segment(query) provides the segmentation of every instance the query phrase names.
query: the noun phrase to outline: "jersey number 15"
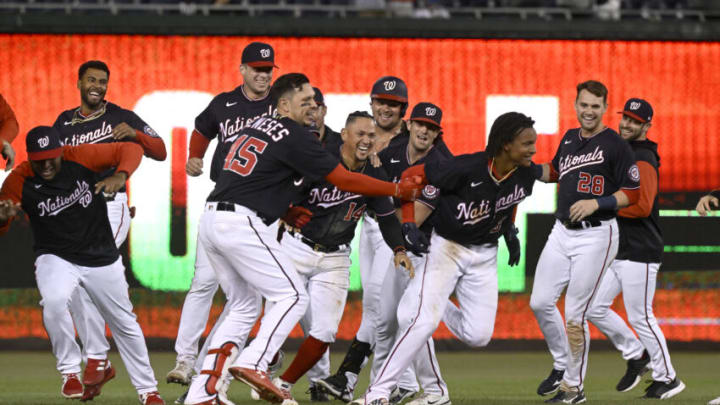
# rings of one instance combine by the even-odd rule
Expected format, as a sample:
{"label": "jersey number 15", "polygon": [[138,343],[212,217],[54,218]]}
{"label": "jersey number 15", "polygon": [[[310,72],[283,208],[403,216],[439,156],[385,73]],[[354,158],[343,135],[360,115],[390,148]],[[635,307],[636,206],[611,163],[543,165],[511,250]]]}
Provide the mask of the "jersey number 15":
{"label": "jersey number 15", "polygon": [[233,144],[225,160],[224,166],[224,170],[228,170],[245,177],[251,174],[258,161],[257,155],[263,153],[268,144],[264,141],[257,138],[241,135]]}

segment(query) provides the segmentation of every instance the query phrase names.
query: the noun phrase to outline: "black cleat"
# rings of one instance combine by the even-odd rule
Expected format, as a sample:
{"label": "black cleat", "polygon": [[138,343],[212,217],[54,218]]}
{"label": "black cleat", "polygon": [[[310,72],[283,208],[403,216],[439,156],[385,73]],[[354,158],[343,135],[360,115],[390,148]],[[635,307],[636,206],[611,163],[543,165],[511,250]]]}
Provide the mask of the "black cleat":
{"label": "black cleat", "polygon": [[352,401],[352,395],[353,393],[348,390],[348,383],[347,378],[343,375],[334,374],[324,379],[322,379],[315,381],[316,387],[333,397],[346,403]]}
{"label": "black cleat", "polygon": [[405,400],[413,398],[417,393],[416,391],[410,390],[405,389],[400,387],[396,387],[391,393],[388,401],[392,405],[399,404]]}
{"label": "black cleat", "polygon": [[567,391],[559,390],[556,395],[552,398],[545,401],[545,403],[559,403],[574,404],[578,404],[586,402],[584,391]]}
{"label": "black cleat", "polygon": [[640,382],[642,377],[649,369],[647,366],[650,361],[649,355],[647,351],[644,351],[640,359],[631,359],[627,361],[627,369],[625,374],[618,383],[615,389],[620,392],[626,392],[631,390]]}
{"label": "black cleat", "polygon": [[311,383],[307,392],[305,393],[309,393],[311,402],[329,402],[330,400],[327,393],[321,388],[317,384]]}
{"label": "black cleat", "polygon": [[183,405],[187,396],[189,392],[189,388],[188,390],[175,400],[175,404],[182,405]]}
{"label": "black cleat", "polygon": [[667,399],[672,397],[678,394],[684,390],[686,386],[683,382],[675,378],[673,381],[669,382],[654,381],[645,389],[646,393],[642,398],[655,399]]}
{"label": "black cleat", "polygon": [[541,382],[537,390],[538,395],[544,396],[555,393],[559,388],[564,374],[564,370],[557,370],[553,369],[547,378]]}

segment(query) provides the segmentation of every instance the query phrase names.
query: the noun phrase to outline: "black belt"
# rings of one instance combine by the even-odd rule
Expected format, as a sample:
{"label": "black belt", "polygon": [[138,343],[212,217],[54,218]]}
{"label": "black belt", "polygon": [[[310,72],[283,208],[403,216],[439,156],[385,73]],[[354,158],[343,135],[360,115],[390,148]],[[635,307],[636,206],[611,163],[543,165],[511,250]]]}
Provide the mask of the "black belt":
{"label": "black belt", "polygon": [[576,230],[585,229],[602,225],[602,221],[595,219],[585,220],[577,222],[573,222],[569,220],[562,221],[562,225],[566,227],[567,229],[572,230]]}
{"label": "black belt", "polygon": [[325,253],[330,253],[335,252],[341,249],[345,245],[323,245],[315,242],[301,235],[296,235],[295,231],[288,231],[289,234],[297,238],[303,243],[311,247],[313,251]]}
{"label": "black belt", "polygon": [[106,202],[110,202],[114,201],[117,194],[118,193],[107,193],[103,192],[103,196]]}
{"label": "black belt", "polygon": [[[216,203],[215,210],[220,211],[235,212],[235,206],[236,204],[228,202],[221,201]],[[256,211],[256,215],[267,225],[269,225],[275,221],[268,218],[268,217]]]}

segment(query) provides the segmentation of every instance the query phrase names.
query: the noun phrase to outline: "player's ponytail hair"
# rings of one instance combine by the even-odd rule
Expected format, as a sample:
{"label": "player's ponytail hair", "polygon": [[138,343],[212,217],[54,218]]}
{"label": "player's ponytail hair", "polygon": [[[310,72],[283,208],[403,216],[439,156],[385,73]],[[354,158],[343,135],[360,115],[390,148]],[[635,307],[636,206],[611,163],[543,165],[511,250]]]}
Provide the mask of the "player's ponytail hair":
{"label": "player's ponytail hair", "polygon": [[269,95],[273,106],[277,108],[278,100],[291,91],[299,91],[305,83],[309,83],[307,76],[301,73],[289,73],[281,76],[275,81],[270,90]]}
{"label": "player's ponytail hair", "polygon": [[514,140],[521,131],[528,128],[533,128],[535,121],[530,117],[518,112],[509,112],[501,115],[493,122],[488,139],[486,151],[490,156],[495,157],[499,156],[502,151],[503,146],[514,141]]}

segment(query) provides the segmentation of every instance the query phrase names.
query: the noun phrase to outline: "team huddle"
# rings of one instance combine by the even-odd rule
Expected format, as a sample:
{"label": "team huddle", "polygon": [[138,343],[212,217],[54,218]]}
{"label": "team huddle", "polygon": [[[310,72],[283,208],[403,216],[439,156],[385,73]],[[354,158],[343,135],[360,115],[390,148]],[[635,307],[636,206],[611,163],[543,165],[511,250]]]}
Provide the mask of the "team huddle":
{"label": "team huddle", "polygon": [[[644,99],[632,98],[624,105],[618,133],[603,124],[608,91],[602,83],[591,80],[578,84],[575,105],[579,127],[566,131],[551,162],[534,164],[537,135],[532,117],[510,111],[494,119],[484,151],[454,156],[445,144],[441,106],[423,101],[410,108],[407,85],[400,77],[384,76],[371,85],[370,114],[362,110],[349,114],[340,133],[325,125],[327,109],[323,95],[302,73],[287,73],[272,81],[276,58],[271,45],[254,41],[243,49],[240,70],[244,84],[216,96],[196,118],[185,171],[191,177],[205,174],[203,159],[212,140],[218,140],[208,170],[214,185],[199,221],[195,273],[183,306],[175,347],[177,360],[166,381],[190,386],[175,403],[191,405],[232,405],[227,393],[233,379],[251,386],[253,399],[294,405],[293,386],[303,375],[308,377],[310,401],[325,402],[333,398],[352,404],[451,405],[451,397],[437,361],[432,335],[442,320],[456,337],[471,347],[484,347],[492,338],[498,299],[497,255],[500,236],[510,251],[509,265],[517,265],[521,252],[514,221],[518,204],[532,194],[534,182],[557,183],[556,221],[538,262],[530,303],[553,359],[552,370],[536,390],[549,403],[584,403],[590,338],[588,319],[607,335],[628,363],[616,390],[630,392],[650,370],[653,382],[645,389],[645,398],[667,399],[686,388],[672,366],[665,338],[651,309],[663,246],[658,207],[658,145],[647,138],[654,109]],[[20,209],[28,215],[35,239],[37,284],[42,298],[43,319],[62,378],[62,396],[91,401],[115,375],[105,334],[108,325],[142,405],[162,404],[143,335],[132,309],[118,247],[126,240],[134,207],[129,207],[125,184],[145,156],[162,162],[167,154],[161,137],[137,115],[105,100],[110,71],[102,61],[89,61],[80,66],[78,77],[81,105],[60,114],[53,126],[35,126],[26,136],[28,160],[15,167],[0,189],[0,233],[5,232]],[[349,284],[350,244],[361,221],[359,256],[363,291],[361,324],[341,365],[331,374],[329,356],[345,306]],[[283,343],[298,322],[306,336],[292,362],[283,370]],[[228,301],[201,349],[198,345],[219,286]],[[696,210],[702,215],[719,205],[715,191],[701,199]],[[610,306],[622,291],[630,327]],[[370,361],[370,385],[363,391],[357,390],[358,375]],[[564,320],[556,304],[565,289]],[[260,326],[252,342],[247,339],[259,318]]]}

